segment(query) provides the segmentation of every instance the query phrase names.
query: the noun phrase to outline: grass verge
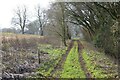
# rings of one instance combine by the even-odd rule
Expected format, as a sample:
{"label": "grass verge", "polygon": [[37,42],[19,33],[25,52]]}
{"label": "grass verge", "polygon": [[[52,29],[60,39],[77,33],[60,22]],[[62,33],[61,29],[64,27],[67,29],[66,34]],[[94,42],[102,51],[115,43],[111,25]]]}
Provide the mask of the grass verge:
{"label": "grass verge", "polygon": [[[43,74],[43,75],[45,75],[45,76],[51,76],[50,72],[51,73],[51,71],[53,70],[55,65],[59,62],[59,60],[61,59],[63,53],[64,54],[65,53],[65,49],[60,49],[60,48],[52,48],[52,46],[51,45],[41,45],[41,47],[39,47],[41,51],[47,52],[49,54],[49,60],[43,63],[42,62],[40,68],[38,70],[39,73]],[[43,47],[41,48],[41,47]]]}
{"label": "grass verge", "polygon": [[117,70],[115,69],[115,65],[111,62],[109,58],[105,57],[106,56],[102,54],[104,53],[101,53],[93,51],[88,51],[85,49],[82,50],[82,55],[86,63],[86,67],[88,68],[88,72],[89,70],[92,74],[92,77],[95,78],[115,78],[115,75],[117,75]]}

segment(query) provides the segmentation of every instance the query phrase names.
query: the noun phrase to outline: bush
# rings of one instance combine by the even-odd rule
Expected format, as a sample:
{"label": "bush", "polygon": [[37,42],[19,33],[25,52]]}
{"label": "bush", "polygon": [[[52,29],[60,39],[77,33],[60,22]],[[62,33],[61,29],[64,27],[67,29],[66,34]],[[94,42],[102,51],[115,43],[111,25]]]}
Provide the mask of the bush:
{"label": "bush", "polygon": [[104,30],[102,30],[95,36],[94,41],[96,47],[104,49],[105,53],[110,56],[112,56],[117,59],[119,58],[117,58],[118,56],[118,34],[116,34],[117,32],[117,28],[116,31],[113,32],[113,31],[112,27],[106,27],[108,28],[104,28]]}

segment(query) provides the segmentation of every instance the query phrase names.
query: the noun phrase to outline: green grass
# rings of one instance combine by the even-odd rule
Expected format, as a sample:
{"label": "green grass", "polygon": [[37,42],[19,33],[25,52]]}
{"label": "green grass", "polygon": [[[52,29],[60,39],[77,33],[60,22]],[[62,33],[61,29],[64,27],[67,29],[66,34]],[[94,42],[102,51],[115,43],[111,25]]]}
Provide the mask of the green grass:
{"label": "green grass", "polygon": [[[94,78],[106,78],[115,77],[112,75],[116,75],[116,72],[111,74],[112,73],[107,72],[107,70],[104,70],[106,69],[99,67],[102,65],[104,67],[108,66],[111,67],[112,66],[112,62],[109,61],[111,60],[106,57],[104,57],[106,56],[102,54],[104,53],[100,53],[93,51],[89,51],[89,54],[88,52],[85,48],[83,51],[82,49],[82,55],[86,63],[86,67],[88,68],[88,71],[92,72],[93,79]],[[111,69],[110,71],[112,71]]]}
{"label": "green grass", "polygon": [[63,72],[62,70],[61,78],[85,78],[85,75],[80,66],[78,55],[78,46],[76,41],[74,44],[74,46],[71,50],[67,57],[67,58],[63,67]]}
{"label": "green grass", "polygon": [[47,61],[41,64],[43,65],[38,69],[38,72],[46,76],[51,76],[51,73],[50,75],[51,71],[55,68],[54,67],[58,62],[61,58],[63,53],[64,55],[65,53],[65,49],[56,48],[52,48],[52,46],[51,45],[43,44],[45,45],[40,45],[39,48],[41,50],[48,53],[50,59]]}
{"label": "green grass", "polygon": [[92,57],[90,58],[85,51],[84,49],[83,51],[83,55],[82,55],[86,63],[86,67],[88,68],[88,71],[92,72],[92,75],[96,78],[104,78],[106,76],[101,74],[103,72],[100,70],[96,70],[95,67],[96,65],[94,64],[96,64],[94,60],[92,63],[91,59],[92,61]]}
{"label": "green grass", "polygon": [[48,44],[42,44],[38,45],[40,47],[37,47],[41,50],[39,51],[47,52],[50,56],[51,59],[55,59],[62,56],[63,53],[64,55],[67,48],[63,49],[59,48],[53,48],[53,46]]}

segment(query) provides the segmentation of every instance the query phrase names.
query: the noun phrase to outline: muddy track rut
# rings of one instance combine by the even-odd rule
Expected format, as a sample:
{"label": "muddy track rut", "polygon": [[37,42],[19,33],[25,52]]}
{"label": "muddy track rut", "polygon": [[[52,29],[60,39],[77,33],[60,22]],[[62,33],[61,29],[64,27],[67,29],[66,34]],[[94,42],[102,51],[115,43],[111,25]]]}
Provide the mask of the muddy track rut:
{"label": "muddy track rut", "polygon": [[[84,47],[83,46],[79,40],[77,40],[78,46],[78,48],[79,60],[81,67],[85,74],[86,78],[92,78],[92,76],[90,72],[88,70],[86,66],[86,64],[82,56],[82,53],[81,52]],[[88,79],[91,80],[93,79]]]}
{"label": "muddy track rut", "polygon": [[[68,55],[74,44],[74,40],[73,40],[70,42],[65,54],[63,54],[60,60],[56,66],[55,65],[54,70],[51,71],[51,75],[52,77],[54,73],[59,70],[62,70],[62,67],[65,62]],[[59,77],[59,76],[60,75],[56,76]]]}

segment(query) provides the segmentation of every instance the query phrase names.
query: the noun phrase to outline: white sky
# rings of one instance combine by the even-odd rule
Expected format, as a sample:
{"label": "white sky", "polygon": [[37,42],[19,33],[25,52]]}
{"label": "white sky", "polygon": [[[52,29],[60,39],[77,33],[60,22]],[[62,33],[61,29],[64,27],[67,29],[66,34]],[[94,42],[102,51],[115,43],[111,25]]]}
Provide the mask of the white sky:
{"label": "white sky", "polygon": [[[15,10],[17,6],[24,5],[26,5],[28,10],[29,10],[29,13],[33,13],[34,9],[35,11],[35,5],[36,7],[39,3],[41,7],[44,8],[48,8],[49,2],[52,0],[0,0],[0,28],[7,28],[12,27],[11,22],[11,20],[14,15],[14,10]],[[28,14],[31,15],[33,14]]]}

